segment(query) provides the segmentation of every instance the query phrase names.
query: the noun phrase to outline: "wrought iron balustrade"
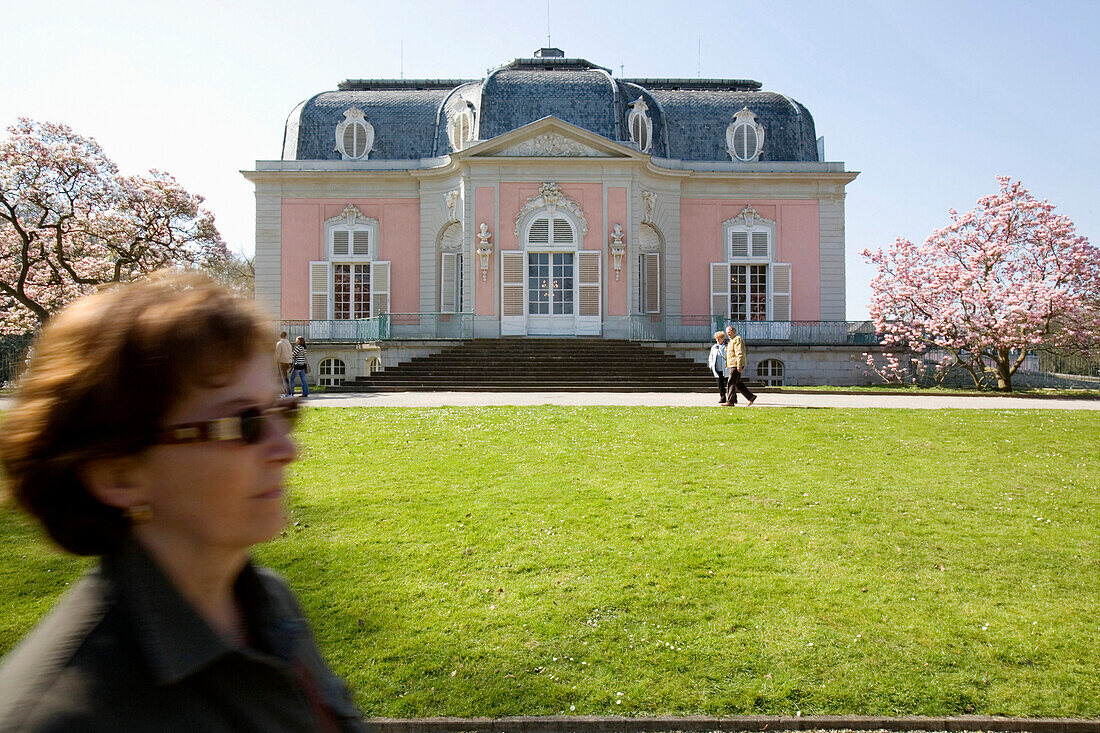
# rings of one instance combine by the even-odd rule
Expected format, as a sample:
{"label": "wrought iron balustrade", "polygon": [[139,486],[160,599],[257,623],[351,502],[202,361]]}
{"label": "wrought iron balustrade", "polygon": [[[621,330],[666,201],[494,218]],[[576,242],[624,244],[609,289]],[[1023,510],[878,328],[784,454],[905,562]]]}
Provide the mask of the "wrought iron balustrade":
{"label": "wrought iron balustrade", "polygon": [[[870,321],[733,321],[713,315],[635,315],[605,318],[603,332],[622,334],[629,340],[685,343],[689,342],[710,343],[715,332],[732,324],[747,342],[799,345],[874,345],[880,342]],[[499,319],[495,316],[480,316],[470,313],[426,313],[390,313],[368,319],[346,320],[285,320],[280,323],[291,339],[302,336],[310,343],[353,343],[377,341],[424,340],[458,340],[500,337]]]}

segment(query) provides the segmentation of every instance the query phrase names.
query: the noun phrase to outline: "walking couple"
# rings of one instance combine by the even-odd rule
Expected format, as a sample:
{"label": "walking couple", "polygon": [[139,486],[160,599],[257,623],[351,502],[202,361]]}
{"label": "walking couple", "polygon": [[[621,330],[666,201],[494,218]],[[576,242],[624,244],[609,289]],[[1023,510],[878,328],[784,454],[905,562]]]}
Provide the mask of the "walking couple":
{"label": "walking couple", "polygon": [[284,392],[288,396],[293,396],[295,392],[295,380],[300,381],[303,397],[309,397],[309,389],[306,381],[309,368],[307,357],[307,349],[304,337],[297,336],[293,348],[287,338],[287,331],[282,331],[276,344],[274,358]]}
{"label": "walking couple", "polygon": [[745,397],[749,406],[755,402],[756,396],[747,387],[741,377],[746,365],[746,354],[744,342],[733,326],[727,326],[725,331],[719,331],[714,334],[715,342],[710,351],[708,364],[717,381],[721,406],[732,406],[736,404],[738,390]]}

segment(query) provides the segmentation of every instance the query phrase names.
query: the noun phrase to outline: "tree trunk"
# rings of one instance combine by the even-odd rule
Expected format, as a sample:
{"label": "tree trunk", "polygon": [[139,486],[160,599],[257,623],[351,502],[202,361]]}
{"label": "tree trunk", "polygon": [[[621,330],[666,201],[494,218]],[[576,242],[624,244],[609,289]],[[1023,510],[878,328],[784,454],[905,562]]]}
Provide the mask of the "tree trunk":
{"label": "tree trunk", "polygon": [[1001,349],[994,358],[997,377],[997,391],[1012,392],[1012,375],[1014,371],[1010,363],[1010,352],[1006,349]]}

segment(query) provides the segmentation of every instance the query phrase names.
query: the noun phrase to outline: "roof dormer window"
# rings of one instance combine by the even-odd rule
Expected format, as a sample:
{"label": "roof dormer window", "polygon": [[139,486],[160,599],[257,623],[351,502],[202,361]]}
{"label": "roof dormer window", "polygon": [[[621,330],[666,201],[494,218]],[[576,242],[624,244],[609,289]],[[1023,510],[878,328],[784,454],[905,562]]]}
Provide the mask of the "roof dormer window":
{"label": "roof dormer window", "polygon": [[648,114],[648,107],[643,99],[640,97],[629,105],[630,109],[627,120],[631,142],[642,152],[647,152],[651,146],[652,138],[652,122]]}
{"label": "roof dormer window", "polygon": [[460,150],[474,139],[474,132],[475,116],[473,105],[467,101],[451,120],[449,127],[449,134],[453,150]]}
{"label": "roof dormer window", "polygon": [[764,127],[758,123],[754,114],[746,107],[736,114],[726,133],[727,151],[733,160],[748,162],[756,161],[763,150],[764,136]]}
{"label": "roof dormer window", "polygon": [[374,127],[365,119],[364,112],[354,107],[344,112],[344,120],[336,126],[336,148],[341,154],[343,160],[355,160],[366,159],[373,147],[374,139]]}

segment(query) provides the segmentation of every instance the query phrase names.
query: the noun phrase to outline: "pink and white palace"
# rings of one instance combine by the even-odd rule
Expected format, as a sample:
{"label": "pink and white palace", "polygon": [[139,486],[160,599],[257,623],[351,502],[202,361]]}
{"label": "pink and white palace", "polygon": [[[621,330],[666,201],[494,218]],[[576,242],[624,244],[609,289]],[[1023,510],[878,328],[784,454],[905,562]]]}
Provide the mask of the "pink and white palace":
{"label": "pink and white palace", "polygon": [[306,335],[322,376],[357,376],[367,368],[364,351],[390,364],[461,338],[584,336],[647,341],[703,359],[715,330],[732,320],[750,343],[750,374],[773,383],[856,383],[865,379],[850,355],[870,341],[869,326],[845,321],[844,187],[857,176],[838,162],[825,162],[811,113],[795,100],[746,79],[616,79],[607,69],[549,48],[502,66],[478,80],[348,80],[297,105],[287,119],[281,160],[261,161],[244,174],[256,187],[256,296],[294,334]]}

